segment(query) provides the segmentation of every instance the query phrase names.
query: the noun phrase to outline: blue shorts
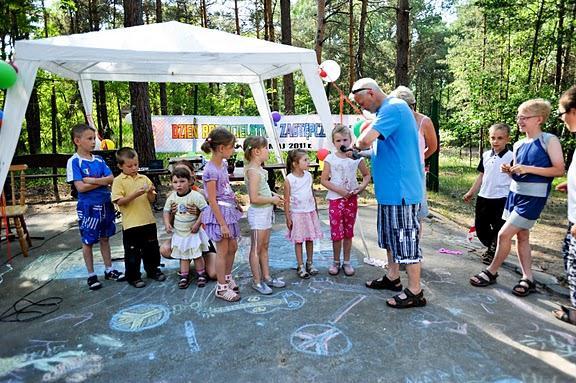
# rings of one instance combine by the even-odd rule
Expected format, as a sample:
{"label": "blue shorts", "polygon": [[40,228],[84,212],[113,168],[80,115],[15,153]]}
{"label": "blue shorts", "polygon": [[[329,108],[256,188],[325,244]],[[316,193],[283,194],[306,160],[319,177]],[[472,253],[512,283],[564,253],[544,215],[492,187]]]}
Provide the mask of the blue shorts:
{"label": "blue shorts", "polygon": [[547,197],[538,197],[522,195],[511,191],[508,195],[503,213],[502,218],[515,226],[528,230],[532,228],[536,222],[544,208],[547,201]]}
{"label": "blue shorts", "polygon": [[108,238],[116,233],[116,226],[114,222],[115,218],[115,212],[113,204],[110,202],[95,205],[88,203],[78,202],[77,208],[77,212],[79,220],[79,228],[83,245],[92,245],[99,242],[100,238]]}
{"label": "blue shorts", "polygon": [[422,258],[419,242],[419,237],[420,229],[419,218],[420,204],[404,205],[384,205],[378,204],[378,219],[377,223],[378,231],[378,239],[379,247],[390,250],[395,263],[411,264],[420,262]]}

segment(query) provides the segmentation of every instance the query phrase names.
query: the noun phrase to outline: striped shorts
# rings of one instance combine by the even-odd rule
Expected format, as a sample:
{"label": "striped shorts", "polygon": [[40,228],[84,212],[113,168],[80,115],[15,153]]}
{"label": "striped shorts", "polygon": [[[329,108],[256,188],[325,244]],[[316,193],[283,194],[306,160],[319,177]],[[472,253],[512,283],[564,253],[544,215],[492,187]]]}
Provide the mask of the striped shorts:
{"label": "striped shorts", "polygon": [[390,250],[395,263],[411,264],[420,262],[422,258],[419,240],[419,235],[420,229],[419,218],[420,204],[404,205],[384,205],[378,204],[378,218],[377,223],[379,247]]}

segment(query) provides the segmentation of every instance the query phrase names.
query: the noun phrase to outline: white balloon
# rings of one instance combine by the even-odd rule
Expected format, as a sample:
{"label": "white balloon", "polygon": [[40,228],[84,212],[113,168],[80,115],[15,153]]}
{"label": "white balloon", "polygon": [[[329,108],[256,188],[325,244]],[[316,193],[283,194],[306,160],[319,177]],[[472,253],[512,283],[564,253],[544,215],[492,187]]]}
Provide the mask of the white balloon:
{"label": "white balloon", "polygon": [[[320,64],[320,69],[325,73],[321,73],[321,78],[326,82],[332,82],[336,81],[339,77],[341,73],[341,69],[339,64],[332,60],[326,60]],[[323,77],[322,74],[326,74]]]}
{"label": "white balloon", "polygon": [[124,122],[131,125],[132,123],[132,118],[131,113],[128,113],[124,118]]}

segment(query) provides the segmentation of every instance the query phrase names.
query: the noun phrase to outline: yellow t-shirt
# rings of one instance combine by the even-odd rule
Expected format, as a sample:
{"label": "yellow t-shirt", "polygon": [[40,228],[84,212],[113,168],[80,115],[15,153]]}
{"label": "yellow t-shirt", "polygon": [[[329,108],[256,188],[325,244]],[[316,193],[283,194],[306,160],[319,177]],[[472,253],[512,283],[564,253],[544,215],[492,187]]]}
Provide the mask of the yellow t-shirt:
{"label": "yellow t-shirt", "polygon": [[[153,223],[155,224],[156,220],[153,214],[150,202],[148,201],[147,192],[125,205],[118,207],[122,215],[122,225],[124,230]],[[136,191],[146,184],[151,187],[152,183],[148,177],[140,174],[133,177],[122,173],[114,179],[112,186],[112,202],[116,203],[121,198],[128,196]]]}

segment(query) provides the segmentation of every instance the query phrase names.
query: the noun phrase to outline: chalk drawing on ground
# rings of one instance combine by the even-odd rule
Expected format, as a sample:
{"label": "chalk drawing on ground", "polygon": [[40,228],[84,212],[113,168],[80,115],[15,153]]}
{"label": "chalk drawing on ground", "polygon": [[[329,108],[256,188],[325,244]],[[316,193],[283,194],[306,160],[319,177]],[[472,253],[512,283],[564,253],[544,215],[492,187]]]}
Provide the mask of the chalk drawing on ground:
{"label": "chalk drawing on ground", "polygon": [[232,305],[213,307],[207,307],[201,306],[196,310],[198,314],[205,318],[214,316],[219,314],[241,310],[251,314],[267,314],[279,310],[296,310],[302,307],[306,301],[303,296],[290,290],[286,290],[269,296],[251,296],[245,299],[246,302]]}
{"label": "chalk drawing on ground", "polygon": [[76,315],[71,313],[63,314],[55,318],[49,319],[44,322],[47,323],[57,321],[70,320],[75,321],[77,322],[73,324],[73,327],[75,327],[91,319],[92,319],[94,314],[91,312],[87,312],[89,313]]}
{"label": "chalk drawing on ground", "polygon": [[196,332],[193,323],[190,321],[186,321],[185,324],[185,330],[184,330],[187,341],[191,353],[199,352],[200,351],[200,347],[197,340],[196,336]]}
{"label": "chalk drawing on ground", "polygon": [[4,377],[10,374],[22,374],[24,369],[30,366],[44,373],[42,377],[42,382],[53,382],[62,380],[68,383],[73,383],[82,382],[86,380],[90,377],[99,373],[103,367],[101,355],[91,354],[81,351],[65,351],[46,357],[39,357],[35,354],[21,354],[6,358],[0,358],[0,377]]}
{"label": "chalk drawing on ground", "polygon": [[98,345],[105,346],[111,348],[120,348],[125,345],[119,340],[115,338],[105,334],[100,334],[96,335],[90,335],[90,340],[94,343]]}
{"label": "chalk drawing on ground", "polygon": [[121,310],[115,314],[111,319],[109,325],[114,330],[125,332],[138,332],[157,327],[165,323],[170,318],[170,311],[165,305],[149,304],[137,304]]}
{"label": "chalk drawing on ground", "polygon": [[347,353],[352,347],[352,343],[348,336],[334,325],[345,316],[351,309],[367,297],[364,295],[359,295],[338,309],[333,315],[333,319],[324,324],[309,324],[300,327],[293,332],[290,337],[290,343],[295,350],[307,354],[321,356],[335,356]]}

